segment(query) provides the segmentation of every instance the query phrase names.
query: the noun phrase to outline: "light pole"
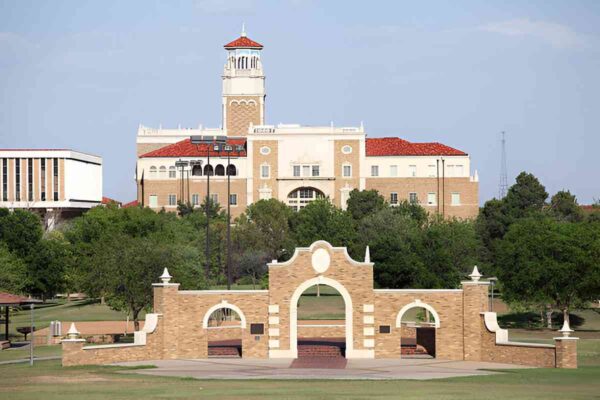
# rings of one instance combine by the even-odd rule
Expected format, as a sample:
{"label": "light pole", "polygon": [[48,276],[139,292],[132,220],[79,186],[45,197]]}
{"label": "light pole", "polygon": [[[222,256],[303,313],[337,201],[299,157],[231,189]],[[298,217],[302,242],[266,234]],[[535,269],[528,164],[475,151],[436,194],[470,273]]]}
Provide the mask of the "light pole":
{"label": "light pole", "polygon": [[30,366],[33,366],[34,358],[34,329],[35,331],[34,324],[34,305],[32,302],[30,305],[30,320],[31,318],[30,325],[31,332],[30,341]]}
{"label": "light pole", "polygon": [[491,294],[490,307],[490,312],[493,312],[494,292],[494,289],[495,283],[497,280],[497,278],[495,277],[491,277],[489,278],[491,289]]}
{"label": "light pole", "polygon": [[211,173],[210,168],[213,168],[210,164],[210,157],[211,149],[218,152],[220,149],[220,144],[226,143],[226,136],[191,136],[190,139],[191,143],[198,146],[202,144],[206,145],[207,151],[207,174],[206,172],[207,180],[206,212],[206,255],[206,269],[205,273],[207,286],[210,276],[210,236],[209,238],[210,230],[209,226],[210,216],[210,177]]}
{"label": "light pole", "polygon": [[179,199],[182,203],[185,195],[184,182],[184,168],[190,164],[188,163],[190,162],[179,159],[181,160],[176,161],[175,164],[176,168],[180,169],[180,195]]}

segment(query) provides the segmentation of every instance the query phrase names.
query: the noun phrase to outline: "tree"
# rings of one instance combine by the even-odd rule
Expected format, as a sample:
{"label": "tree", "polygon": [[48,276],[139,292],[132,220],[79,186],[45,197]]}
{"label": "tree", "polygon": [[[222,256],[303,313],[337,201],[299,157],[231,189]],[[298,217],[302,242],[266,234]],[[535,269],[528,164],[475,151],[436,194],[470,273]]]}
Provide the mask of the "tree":
{"label": "tree", "polygon": [[583,220],[584,218],[583,212],[578,204],[575,196],[568,191],[563,190],[556,193],[551,199],[549,210],[550,215],[559,220],[571,222],[578,222]]}
{"label": "tree", "polygon": [[241,273],[250,278],[254,290],[267,271],[266,263],[270,261],[268,255],[264,252],[253,250],[249,250],[241,254],[236,263]]}
{"label": "tree", "polygon": [[233,233],[235,246],[239,255],[248,249],[266,253],[268,259],[276,259],[287,258],[293,250],[294,242],[290,230],[290,222],[293,212],[286,204],[275,199],[261,200],[248,206],[245,212],[236,220],[237,224]]}
{"label": "tree", "polygon": [[5,291],[11,293],[22,293],[28,284],[27,269],[27,265],[23,260],[11,252],[6,244],[0,242],[0,291]]}
{"label": "tree", "polygon": [[300,246],[308,246],[318,240],[325,240],[334,246],[342,246],[351,247],[356,239],[356,234],[355,223],[350,214],[336,207],[327,199],[319,199],[310,203],[293,215],[290,220],[290,224],[296,243]]}
{"label": "tree", "polygon": [[27,257],[37,245],[42,238],[43,234],[43,230],[41,221],[38,215],[28,211],[18,209],[11,212],[2,212],[0,215],[0,240],[7,245],[9,250],[20,257]]}
{"label": "tree", "polygon": [[347,210],[354,220],[356,221],[360,220],[366,216],[377,212],[387,206],[383,197],[379,194],[377,190],[364,190],[360,191],[355,189],[350,192],[348,201],[347,202]]}
{"label": "tree", "polygon": [[503,297],[510,302],[523,302],[550,303],[562,310],[566,321],[571,307],[593,299],[600,293],[600,265],[597,261],[600,256],[600,223],[566,223],[542,216],[535,216],[516,222],[512,225],[500,244],[498,250],[498,274],[503,290]]}
{"label": "tree", "polygon": [[71,251],[69,243],[64,240],[60,234],[55,234],[47,239],[44,239],[38,242],[27,258],[28,269],[27,292],[40,297],[44,300],[53,296],[65,288],[65,279],[64,274],[66,266],[70,264]]}
{"label": "tree", "polygon": [[537,212],[541,211],[545,204],[548,194],[545,188],[533,174],[522,172],[516,177],[516,183],[510,187],[504,200],[506,207],[506,211],[513,219],[523,218],[528,216],[533,212]]}
{"label": "tree", "polygon": [[405,216],[411,219],[420,226],[427,222],[428,218],[428,213],[423,207],[416,203],[412,203],[406,200],[403,200],[398,203],[398,205],[393,207],[394,213]]}

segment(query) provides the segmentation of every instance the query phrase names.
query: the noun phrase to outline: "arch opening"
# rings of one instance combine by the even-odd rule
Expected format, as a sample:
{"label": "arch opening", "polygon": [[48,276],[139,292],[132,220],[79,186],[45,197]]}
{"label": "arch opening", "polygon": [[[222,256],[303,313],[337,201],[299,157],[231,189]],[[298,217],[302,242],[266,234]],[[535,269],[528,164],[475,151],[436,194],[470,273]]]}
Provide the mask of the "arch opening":
{"label": "arch opening", "polygon": [[323,192],[313,187],[300,187],[290,192],[287,197],[287,203],[295,212],[303,208],[309,203],[316,200],[326,198]]}
{"label": "arch opening", "polygon": [[243,349],[242,344],[242,331],[246,325],[246,320],[244,315],[239,308],[231,304],[224,302],[214,306],[207,311],[203,320],[203,324],[207,337],[207,354],[209,358],[241,358]]}
{"label": "arch opening", "polygon": [[215,176],[225,176],[225,168],[223,165],[219,164],[215,167]]}
{"label": "arch opening", "polygon": [[427,304],[417,301],[403,307],[398,314],[396,322],[396,327],[400,333],[400,350],[401,358],[417,358],[421,359],[436,358],[436,337],[437,329],[440,325],[439,316],[433,307]]}

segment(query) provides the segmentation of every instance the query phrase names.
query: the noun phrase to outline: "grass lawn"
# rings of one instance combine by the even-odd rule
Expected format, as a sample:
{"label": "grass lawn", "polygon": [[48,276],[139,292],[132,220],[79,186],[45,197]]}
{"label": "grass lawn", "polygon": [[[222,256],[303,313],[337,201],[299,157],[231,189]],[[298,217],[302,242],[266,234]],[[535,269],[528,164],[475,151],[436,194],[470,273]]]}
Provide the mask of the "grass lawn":
{"label": "grass lawn", "polygon": [[[126,320],[126,313],[115,311],[95,300],[80,300],[68,302],[64,300],[54,300],[36,306],[34,312],[34,324],[38,330],[49,326],[50,322],[54,320],[65,321],[122,321]],[[30,312],[28,308],[17,311],[11,311],[10,329],[9,335],[16,340],[22,340],[23,336],[15,330],[17,327],[30,325]],[[143,313],[140,318],[144,319]]]}
{"label": "grass lawn", "polygon": [[600,392],[600,367],[586,367],[574,370],[539,369],[529,370],[515,370],[500,375],[447,379],[431,381],[332,381],[322,380],[300,381],[256,380],[230,381],[142,376],[128,373],[126,368],[116,367],[80,367],[62,368],[57,360],[39,362],[32,368],[27,365],[0,366],[0,397],[14,400],[39,398],[49,400],[87,399],[137,399],[142,398],[157,399],[161,398],[246,399],[410,399],[432,398],[455,399],[505,399],[508,395],[512,399],[582,399],[598,398]]}
{"label": "grass lawn", "polygon": [[[0,361],[4,361],[24,359],[28,359],[30,354],[29,351],[29,347],[25,345],[25,348],[13,348],[6,350],[0,351]],[[34,346],[34,357],[44,357],[59,356],[62,354],[61,345],[54,345],[52,346]]]}

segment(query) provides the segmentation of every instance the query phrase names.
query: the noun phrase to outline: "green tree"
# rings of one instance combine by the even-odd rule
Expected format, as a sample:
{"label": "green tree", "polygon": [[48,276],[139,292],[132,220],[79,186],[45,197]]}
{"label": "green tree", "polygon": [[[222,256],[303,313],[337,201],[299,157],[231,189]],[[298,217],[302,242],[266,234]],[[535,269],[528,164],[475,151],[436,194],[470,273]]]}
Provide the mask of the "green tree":
{"label": "green tree", "polygon": [[10,251],[15,253],[20,257],[24,257],[28,256],[41,240],[43,235],[43,230],[41,221],[38,215],[28,211],[18,209],[11,212],[5,212],[0,213],[0,241],[5,243]]}
{"label": "green tree", "polygon": [[0,242],[0,291],[3,291],[11,293],[22,293],[28,284],[27,264],[22,259],[11,252],[6,244]]}
{"label": "green tree", "polygon": [[355,189],[350,192],[347,204],[347,210],[354,220],[358,221],[366,216],[377,212],[386,207],[386,203],[383,197],[379,194],[377,190],[364,190],[360,191]]}
{"label": "green tree", "polygon": [[65,288],[65,278],[64,274],[67,266],[71,263],[71,251],[69,243],[64,240],[60,234],[55,234],[38,242],[27,258],[28,269],[27,292],[40,297],[44,300],[53,296]]}
{"label": "green tree", "polygon": [[506,207],[506,212],[511,216],[513,220],[526,217],[534,213],[542,210],[548,195],[545,188],[533,174],[522,172],[516,177],[516,183],[510,187],[504,200]]}
{"label": "green tree", "polygon": [[573,195],[568,191],[563,190],[556,193],[551,199],[548,212],[554,217],[559,220],[571,222],[578,222],[583,220],[584,218],[583,212],[577,202],[575,195]]}
{"label": "green tree", "polygon": [[564,223],[541,215],[524,219],[513,224],[498,247],[498,276],[502,285],[504,298],[510,302],[549,303],[562,310],[566,319],[571,308],[593,299],[600,293],[600,265],[597,261],[600,256],[600,223]]}
{"label": "green tree", "polygon": [[356,232],[355,223],[350,214],[336,207],[327,199],[321,199],[311,202],[292,216],[290,223],[296,243],[300,246],[308,246],[318,240],[326,240],[334,246],[342,246],[351,247],[357,238]]}
{"label": "green tree", "polygon": [[393,207],[394,213],[405,216],[411,219],[420,226],[424,225],[428,220],[428,213],[423,207],[416,203],[412,203],[407,200],[402,200],[397,205]]}

